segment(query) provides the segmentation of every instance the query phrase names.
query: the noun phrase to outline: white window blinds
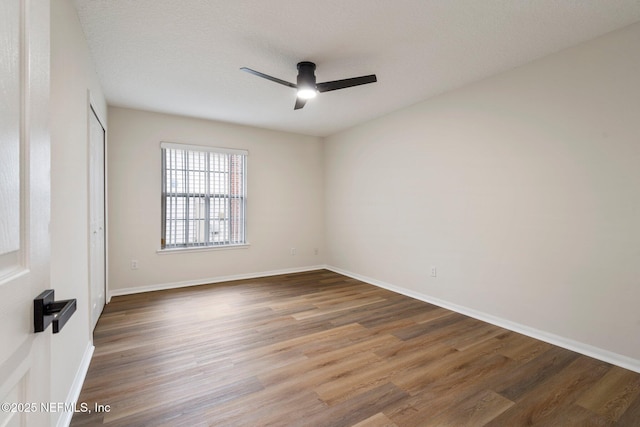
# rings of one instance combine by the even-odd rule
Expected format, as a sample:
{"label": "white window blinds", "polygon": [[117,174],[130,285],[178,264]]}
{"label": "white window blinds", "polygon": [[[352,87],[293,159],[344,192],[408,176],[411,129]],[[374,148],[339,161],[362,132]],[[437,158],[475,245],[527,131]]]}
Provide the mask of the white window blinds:
{"label": "white window blinds", "polygon": [[246,165],[247,151],[240,150],[195,146],[162,142],[161,146],[162,156],[162,228],[161,249],[168,249],[237,245],[246,243]]}

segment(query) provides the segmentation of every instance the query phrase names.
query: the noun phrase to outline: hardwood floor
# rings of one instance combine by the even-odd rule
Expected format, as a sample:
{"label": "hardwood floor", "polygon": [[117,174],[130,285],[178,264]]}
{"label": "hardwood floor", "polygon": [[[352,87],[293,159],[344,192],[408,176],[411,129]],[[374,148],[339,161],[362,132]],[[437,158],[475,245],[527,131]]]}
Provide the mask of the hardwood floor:
{"label": "hardwood floor", "polygon": [[95,404],[109,405],[109,412],[75,413],[71,426],[358,426],[640,426],[640,375],[594,359],[328,271],[320,271],[117,297],[106,308],[95,330],[95,353],[79,400],[93,410]]}

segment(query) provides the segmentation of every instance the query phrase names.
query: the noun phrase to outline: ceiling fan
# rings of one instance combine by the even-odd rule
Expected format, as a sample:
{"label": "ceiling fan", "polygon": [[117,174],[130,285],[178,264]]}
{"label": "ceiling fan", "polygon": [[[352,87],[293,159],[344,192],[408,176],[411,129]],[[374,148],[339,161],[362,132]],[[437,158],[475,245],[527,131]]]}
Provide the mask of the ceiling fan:
{"label": "ceiling fan", "polygon": [[297,85],[245,67],[240,68],[241,70],[280,84],[297,89],[297,97],[294,110],[303,108],[308,99],[314,98],[320,92],[324,92],[377,82],[376,74],[326,82],[316,83],[316,77],[314,73],[316,66],[313,62],[304,61],[297,64],[298,73],[297,80]]}

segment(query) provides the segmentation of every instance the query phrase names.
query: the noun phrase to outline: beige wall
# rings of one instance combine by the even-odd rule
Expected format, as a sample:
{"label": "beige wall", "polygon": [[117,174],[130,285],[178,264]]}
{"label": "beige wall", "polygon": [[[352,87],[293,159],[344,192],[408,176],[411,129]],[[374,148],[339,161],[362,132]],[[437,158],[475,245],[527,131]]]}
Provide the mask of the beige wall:
{"label": "beige wall", "polygon": [[[327,263],[344,271],[473,312],[503,323],[516,325],[630,358],[638,370],[640,363],[640,155],[640,23],[500,75],[429,100],[330,137],[325,144],[325,195]],[[429,266],[437,266],[437,278],[430,277]]]}
{"label": "beige wall", "polygon": [[[88,89],[98,111],[106,118],[106,106],[75,9],[70,0],[56,0],[51,2],[51,208],[51,286],[56,292],[56,299],[77,298],[77,310],[62,332],[52,337],[52,402],[63,402],[68,398],[75,378],[81,368],[83,356],[91,344],[91,333],[89,323],[88,264],[88,153],[87,149],[88,103]],[[62,413],[52,414],[55,423]]]}
{"label": "beige wall", "polygon": [[[134,110],[109,107],[108,187],[109,221],[107,227],[109,242],[109,291],[114,294],[192,283],[201,283],[222,278],[305,268],[324,264],[322,141],[318,138],[209,121]],[[161,226],[161,168],[160,141],[243,149],[249,150],[248,163],[247,232],[250,248],[167,254],[159,254]],[[137,260],[139,267],[136,271],[130,268],[131,260]],[[296,248],[297,254],[292,257],[290,248]]]}

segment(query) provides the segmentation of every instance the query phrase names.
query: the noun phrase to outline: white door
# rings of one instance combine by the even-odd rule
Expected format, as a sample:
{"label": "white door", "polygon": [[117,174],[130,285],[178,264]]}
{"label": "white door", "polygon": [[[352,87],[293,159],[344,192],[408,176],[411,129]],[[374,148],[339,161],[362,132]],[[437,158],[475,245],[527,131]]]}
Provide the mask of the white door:
{"label": "white door", "polygon": [[50,414],[39,405],[49,401],[51,369],[50,361],[52,327],[41,333],[34,333],[33,299],[49,286],[49,269],[50,167],[48,122],[49,76],[49,0],[0,0],[0,405],[0,426],[50,426]]}
{"label": "white door", "polygon": [[105,251],[105,131],[92,108],[89,113],[90,128],[89,145],[89,184],[90,192],[89,196],[90,204],[90,250],[89,259],[91,311],[92,328],[95,327],[105,304],[105,276],[106,272]]}

